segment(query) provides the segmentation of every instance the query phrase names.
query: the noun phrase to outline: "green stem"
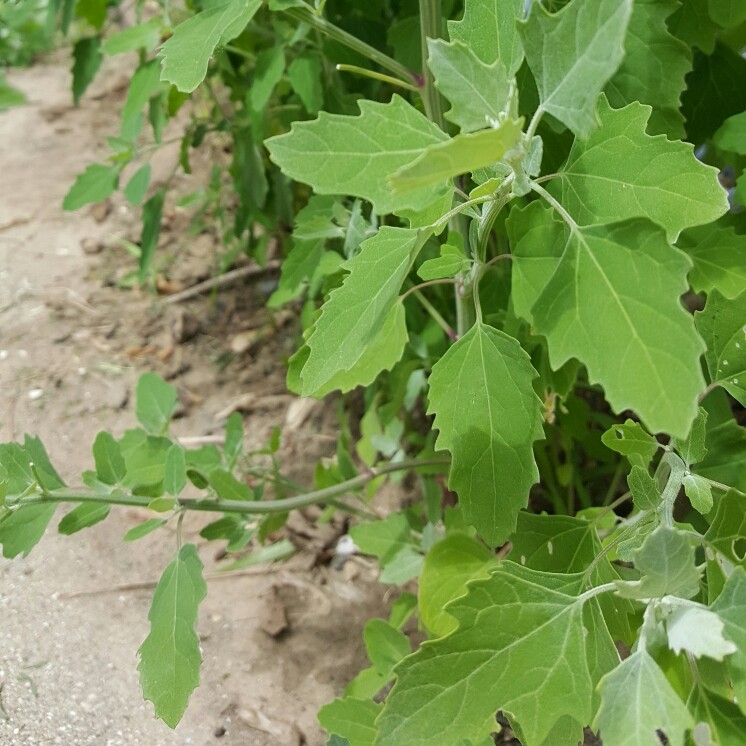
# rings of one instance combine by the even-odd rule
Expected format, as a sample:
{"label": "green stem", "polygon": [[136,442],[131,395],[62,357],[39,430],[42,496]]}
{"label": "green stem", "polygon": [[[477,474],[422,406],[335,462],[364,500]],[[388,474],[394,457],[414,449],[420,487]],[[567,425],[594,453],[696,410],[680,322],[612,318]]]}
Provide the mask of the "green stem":
{"label": "green stem", "polygon": [[430,315],[443,330],[452,341],[456,341],[459,337],[453,329],[437,310],[429,301],[420,290],[416,288],[412,288],[409,292],[412,292],[421,304]]}
{"label": "green stem", "polygon": [[401,80],[392,76],[369,70],[365,68],[354,65],[344,64],[336,64],[336,70],[342,72],[348,72],[360,75],[369,78],[377,80],[406,89],[413,92],[418,92],[420,89],[413,84]]}
{"label": "green stem", "polygon": [[309,7],[291,7],[284,11],[287,15],[316,29],[330,38],[369,59],[373,62],[388,70],[407,83],[418,85],[419,81],[416,75],[404,65],[333,24],[315,12]]}
{"label": "green stem", "polygon": [[[380,476],[391,473],[424,467],[446,465],[450,462],[448,458],[434,458],[423,460],[411,460],[388,464],[375,468],[339,484],[323,489],[282,499],[262,501],[243,501],[212,499],[177,499],[178,507],[188,510],[229,513],[252,514],[282,513],[320,503],[330,502],[334,498],[357,489]],[[72,490],[43,490],[19,501],[18,506],[59,502],[103,503],[118,505],[147,508],[154,498],[122,493],[101,493]]]}
{"label": "green stem", "polygon": [[424,86],[423,87],[423,100],[427,116],[441,128],[445,130],[445,124],[443,113],[441,97],[434,84],[434,79],[428,64],[429,53],[428,48],[428,39],[437,39],[441,37],[442,31],[442,23],[441,0],[419,0],[421,41],[422,45],[422,50],[421,54]]}

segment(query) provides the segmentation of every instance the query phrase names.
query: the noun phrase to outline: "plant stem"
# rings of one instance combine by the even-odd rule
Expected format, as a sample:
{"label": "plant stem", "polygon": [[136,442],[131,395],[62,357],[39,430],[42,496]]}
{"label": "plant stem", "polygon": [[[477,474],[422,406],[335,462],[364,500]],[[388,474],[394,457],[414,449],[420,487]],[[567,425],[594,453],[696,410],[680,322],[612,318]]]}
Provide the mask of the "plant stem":
{"label": "plant stem", "polygon": [[422,91],[423,102],[427,116],[441,128],[445,129],[441,97],[434,84],[433,76],[428,65],[428,39],[437,39],[441,37],[442,25],[441,0],[419,0],[422,53],[423,86]]}
{"label": "plant stem", "polygon": [[[201,511],[246,514],[282,513],[320,503],[330,502],[334,498],[363,486],[377,477],[390,473],[431,466],[448,465],[449,458],[433,458],[422,460],[417,459],[387,464],[367,471],[353,478],[327,488],[278,500],[256,501],[244,501],[213,499],[177,499],[177,506],[183,509]],[[34,504],[61,502],[102,503],[147,508],[154,498],[122,493],[101,493],[72,490],[46,490],[24,497],[17,503],[18,507]]]}
{"label": "plant stem", "polygon": [[416,74],[400,63],[387,55],[333,24],[313,11],[310,7],[292,7],[283,11],[289,16],[316,29],[330,38],[351,49],[391,72],[407,83],[420,87],[420,82]]}
{"label": "plant stem", "polygon": [[355,65],[343,64],[337,64],[335,69],[341,72],[349,72],[373,79],[388,83],[392,85],[404,88],[410,91],[417,92],[420,90],[416,85],[403,81],[398,78],[366,69]]}
{"label": "plant stem", "polygon": [[409,292],[413,292],[415,296],[425,309],[452,341],[456,341],[458,339],[458,335],[437,310],[428,300],[420,290],[416,288],[412,288]]}

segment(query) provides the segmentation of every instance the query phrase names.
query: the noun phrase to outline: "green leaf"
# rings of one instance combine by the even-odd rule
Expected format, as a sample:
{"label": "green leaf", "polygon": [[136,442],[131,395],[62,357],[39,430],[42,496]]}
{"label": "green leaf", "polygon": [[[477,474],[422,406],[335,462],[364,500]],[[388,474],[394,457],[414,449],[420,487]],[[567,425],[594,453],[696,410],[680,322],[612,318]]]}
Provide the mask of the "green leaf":
{"label": "green leaf", "polygon": [[740,155],[746,155],[746,112],[741,112],[726,119],[714,135],[713,140],[716,146],[722,150]]}
{"label": "green leaf", "polygon": [[709,16],[708,0],[686,0],[670,18],[668,24],[673,34],[689,45],[697,48],[708,54],[712,53],[715,47],[715,42],[719,29]]}
{"label": "green leaf", "polygon": [[485,580],[472,581],[466,597],[453,602],[448,608],[459,624],[458,629],[445,637],[423,644],[415,654],[407,657],[396,669],[397,680],[379,720],[379,746],[422,746],[435,743],[464,743],[465,739],[481,740],[494,729],[494,713],[499,709],[514,717],[527,744],[541,744],[559,719],[567,715],[580,722],[591,721],[595,682],[618,662],[618,655],[602,620],[592,615],[592,605],[584,605],[580,577],[537,572],[506,561]]}
{"label": "green leaf", "polygon": [[693,735],[701,729],[703,723],[709,732],[704,737],[706,741],[694,739],[697,746],[710,746],[715,743],[719,746],[741,746],[746,728],[746,718],[741,713],[737,705],[707,690],[701,685],[696,685],[693,689],[688,701],[687,706],[697,723]]}
{"label": "green leaf", "polygon": [[118,165],[109,166],[101,164],[93,164],[88,166],[84,172],[77,177],[75,182],[65,197],[63,203],[63,209],[67,211],[77,210],[87,204],[100,202],[108,197],[117,189],[120,169]]}
{"label": "green leaf", "polygon": [[[363,243],[359,254],[341,266],[349,272],[342,286],[332,292],[324,306],[313,332],[308,340],[309,354],[301,373],[301,396],[320,395],[339,375],[355,371],[355,385],[370,382],[382,369],[369,354],[371,346],[382,332],[387,332],[384,338],[397,340],[385,362],[396,361],[402,354],[406,340],[403,309],[393,317],[389,318],[397,301],[401,287],[411,268],[415,258],[427,236],[413,230],[383,226],[377,234]],[[392,323],[397,332],[390,338],[391,329],[387,326]]]}
{"label": "green leaf", "polygon": [[627,457],[633,466],[647,467],[657,452],[659,445],[657,441],[642,428],[640,424],[628,418],[623,424],[616,424],[603,433],[601,440],[610,449]]}
{"label": "green leaf", "polygon": [[54,468],[43,444],[39,438],[30,436],[27,433],[24,437],[24,449],[30,463],[33,463],[37,473],[40,477],[44,488],[48,490],[53,490],[65,487],[65,483]]}
{"label": "green leaf", "polygon": [[659,525],[645,540],[640,549],[633,553],[633,560],[636,568],[642,576],[639,581],[617,581],[618,592],[622,597],[639,599],[660,598],[669,595],[691,598],[699,592],[700,572],[695,564],[694,550],[685,532]]}
{"label": "green leaf", "polygon": [[[724,621],[726,637],[735,643],[737,650],[727,658],[726,663],[735,696],[743,713],[746,706],[746,573],[742,567],[738,567],[729,576],[722,591],[710,608]],[[741,530],[741,538],[745,534]]]}
{"label": "green leaf", "polygon": [[659,507],[661,500],[661,494],[656,481],[654,477],[650,475],[646,468],[637,465],[633,466],[627,479],[629,488],[632,494],[635,507],[640,511],[655,510]]}
{"label": "green leaf", "polygon": [[426,148],[448,140],[446,134],[398,95],[394,95],[390,103],[386,104],[365,100],[359,101],[360,115],[352,116],[320,113],[318,119],[308,122],[295,122],[289,133],[271,138],[265,142],[271,158],[287,176],[311,185],[317,194],[340,194],[356,196],[370,201],[379,215],[408,209],[417,210],[427,207],[447,190],[440,184],[437,188],[429,187],[402,195],[393,194],[386,180],[395,172],[416,160]]}
{"label": "green leaf", "polygon": [[433,637],[442,637],[457,628],[456,622],[447,609],[447,605],[452,601],[467,594],[467,582],[477,578],[482,579],[488,577],[491,569],[496,566],[496,557],[484,545],[465,534],[455,533],[434,545],[427,553],[423,566],[418,589],[418,598],[421,620]]}
{"label": "green leaf", "polygon": [[704,477],[696,475],[690,474],[684,477],[682,484],[686,495],[689,499],[693,508],[703,515],[707,515],[713,507],[713,499],[711,487]]}
{"label": "green leaf", "polygon": [[599,0],[590,4],[581,0],[574,0],[558,12],[552,15],[539,3],[533,3],[528,19],[519,26],[527,61],[537,83],[540,99],[539,110],[551,114],[583,139],[597,126],[596,107],[598,95],[616,71],[624,57],[623,44],[633,7],[633,0]]}
{"label": "green leaf", "polygon": [[732,489],[718,499],[715,515],[704,537],[711,546],[725,556],[736,565],[744,565],[746,560],[746,552],[743,545],[746,534],[746,496]]}
{"label": "green leaf", "polygon": [[345,738],[350,746],[373,746],[377,733],[375,721],[381,709],[381,705],[370,700],[363,700],[346,697],[323,706],[318,714],[319,723],[328,732]]}
{"label": "green leaf", "polygon": [[164,487],[167,493],[173,496],[177,496],[183,490],[186,485],[187,480],[186,473],[186,461],[184,449],[179,444],[175,443],[167,450],[164,468]]}
{"label": "green leaf", "polygon": [[3,556],[7,558],[13,558],[22,553],[24,558],[41,539],[57,507],[56,502],[47,504],[34,504],[17,508],[0,522],[0,543],[2,547]]}
{"label": "green leaf", "polygon": [[131,205],[136,206],[140,204],[144,198],[150,183],[151,175],[151,167],[150,163],[146,163],[137,170],[130,179],[124,189],[124,194],[126,198]]}
{"label": "green leaf", "polygon": [[740,0],[710,0],[709,5],[709,12],[712,19],[721,26],[725,28],[732,28],[746,21],[746,8]]}
{"label": "green leaf", "polygon": [[746,286],[746,237],[736,233],[734,229],[716,222],[707,225],[686,230],[680,236],[677,246],[687,253],[693,261],[693,266],[689,274],[689,281],[693,289],[699,292],[709,293],[715,289],[729,299],[733,299],[741,293]]}
{"label": "green leaf", "polygon": [[165,197],[165,189],[161,189],[152,196],[143,206],[143,223],[140,244],[139,269],[139,278],[141,283],[145,282],[159,240],[162,214]]}
{"label": "green leaf", "polygon": [[696,313],[696,325],[707,346],[705,358],[712,382],[721,386],[744,406],[746,406],[746,290],[732,300],[725,299],[717,290],[713,290],[708,296],[704,311]]}
{"label": "green leaf", "polygon": [[390,184],[397,194],[416,192],[443,184],[450,178],[488,166],[500,160],[519,143],[522,136],[522,121],[507,120],[499,126],[472,133],[460,134],[444,142],[428,147],[412,162],[396,171],[390,178]]}
{"label": "green leaf", "polygon": [[418,603],[417,597],[413,594],[408,592],[404,592],[392,603],[389,619],[389,623],[398,629],[403,626],[417,609]]}
{"label": "green leaf", "polygon": [[669,648],[677,655],[683,650],[696,658],[704,656],[720,661],[737,650],[735,644],[723,636],[724,623],[714,612],[699,604],[688,602],[682,602],[678,599],[671,599],[663,602],[664,607],[669,606],[668,614],[665,618]]}
{"label": "green leaf", "polygon": [[149,614],[150,631],[139,650],[140,662],[138,666],[144,698],[154,703],[156,715],[173,729],[180,721],[192,692],[199,685],[199,670],[202,661],[199,638],[195,629],[199,604],[206,597],[207,587],[202,575],[203,565],[193,544],[185,544],[162,575],[155,590]]}
{"label": "green leaf", "polygon": [[157,497],[163,493],[162,484],[165,472],[165,460],[166,454],[171,445],[171,441],[166,438],[149,436],[142,431],[134,431],[138,436],[127,436],[120,440],[120,445],[126,468],[126,473],[122,482],[123,486],[129,487],[151,497]]}
{"label": "green leaf", "polygon": [[323,66],[319,57],[310,55],[302,55],[293,59],[288,68],[288,76],[293,89],[301,100],[308,113],[316,115],[323,105],[324,101],[323,76]]}
{"label": "green leaf", "polygon": [[63,517],[59,524],[58,529],[59,533],[65,535],[71,535],[81,530],[92,526],[102,521],[108,516],[111,506],[106,503],[80,503],[79,505]]}
{"label": "green leaf", "polygon": [[36,479],[30,467],[31,458],[26,449],[16,443],[0,443],[0,465],[4,468],[3,480],[6,484],[7,494],[11,496],[19,496],[35,483]]}
{"label": "green leaf", "polygon": [[206,76],[210,58],[218,46],[226,44],[241,33],[253,17],[261,5],[261,0],[230,0],[189,18],[178,26],[171,37],[162,47],[159,54],[163,62],[161,78],[172,83],[178,90],[189,93],[195,90]]}
{"label": "green leaf", "polygon": [[[704,346],[694,327],[691,316],[682,307],[678,298],[687,288],[688,259],[669,245],[662,230],[647,221],[630,221],[613,225],[569,229],[546,209],[542,217],[536,210],[534,221],[543,220],[544,229],[534,231],[530,239],[550,237],[548,222],[553,224],[559,247],[550,251],[563,254],[556,269],[530,311],[537,332],[547,337],[551,366],[556,370],[574,357],[586,366],[590,381],[603,385],[608,402],[617,413],[632,408],[652,432],[664,431],[678,437],[687,434],[697,411],[697,398],[705,386],[698,361]],[[527,239],[513,248],[513,267],[520,266],[525,256],[531,258],[534,251]],[[535,252],[544,256],[551,250],[540,248]]]}
{"label": "green leaf", "polygon": [[160,86],[160,63],[156,60],[151,60],[138,67],[132,77],[123,109],[120,136],[127,141],[135,141],[141,132],[144,120],[142,112],[144,108]]}
{"label": "green leaf", "polygon": [[670,240],[675,241],[682,229],[711,222],[727,212],[729,208],[726,192],[719,183],[717,169],[697,161],[691,144],[668,140],[664,135],[650,136],[645,131],[651,111],[649,106],[633,103],[621,109],[613,110],[603,96],[599,100],[598,112],[601,126],[585,140],[576,139],[566,162],[560,172],[559,194],[562,205],[580,225],[597,225],[638,217],[647,218],[664,227]]}
{"label": "green leaf", "polygon": [[90,24],[97,29],[101,28],[106,20],[107,10],[107,0],[77,0],[76,7],[76,13],[77,17],[85,19]]}
{"label": "green leaf", "polygon": [[621,65],[605,89],[610,103],[617,109],[635,101],[652,106],[653,110],[648,131],[652,134],[665,134],[677,139],[685,137],[683,115],[679,112],[681,92],[686,88],[685,76],[691,69],[691,51],[685,43],[671,34],[667,26],[667,19],[678,7],[677,0],[635,0],[632,14],[624,44],[625,56]]}
{"label": "green leaf", "polygon": [[440,246],[441,254],[439,257],[425,261],[417,270],[417,274],[424,280],[429,280],[455,276],[463,271],[468,271],[471,265],[461,248],[447,244],[444,244]]}
{"label": "green leaf", "polygon": [[85,91],[94,78],[101,65],[102,56],[100,52],[101,40],[99,36],[81,38],[73,47],[72,88],[74,102],[76,106]]}
{"label": "green leaf", "polygon": [[368,656],[375,669],[384,677],[390,676],[395,665],[403,658],[411,652],[411,645],[406,635],[383,619],[370,619],[365,625],[363,637]]}
{"label": "green leaf", "polygon": [[539,478],[533,455],[533,443],[543,437],[541,402],[534,392],[532,382],[537,375],[528,356],[515,339],[480,322],[471,328],[433,367],[429,382],[429,414],[435,414],[434,428],[439,430],[435,448],[451,451],[452,461],[448,486],[457,493],[466,521],[474,525],[487,543],[493,546],[504,542],[515,528],[518,511],[527,505],[529,489]]}
{"label": "green leaf", "polygon": [[244,439],[243,416],[238,412],[233,412],[229,417],[226,424],[226,431],[224,447],[224,453],[228,461],[229,466],[233,466],[243,451]]}
{"label": "green leaf", "polygon": [[493,124],[508,107],[510,88],[508,73],[503,63],[497,60],[489,65],[481,61],[474,50],[462,43],[428,39],[428,65],[434,77],[436,86],[443,96],[451,102],[452,107],[444,116],[465,132],[477,131]]}
{"label": "green leaf", "polygon": [[121,449],[119,444],[109,432],[103,431],[97,435],[92,448],[95,462],[97,478],[102,482],[109,485],[114,485],[122,481],[126,473],[126,466],[121,454]]}
{"label": "green leaf", "polygon": [[687,468],[704,460],[707,450],[705,445],[706,439],[706,432],[708,413],[703,407],[699,407],[698,413],[691,427],[689,434],[686,439],[674,442],[674,447],[685,463]]}
{"label": "green leaf", "polygon": [[488,66],[497,61],[501,62],[511,76],[516,74],[523,60],[523,49],[516,22],[523,17],[524,0],[466,0],[464,15],[462,21],[448,21],[448,29],[451,40],[461,42],[474,51],[477,57]]}
{"label": "green leaf", "polygon": [[104,55],[113,56],[132,51],[142,50],[146,52],[152,51],[157,45],[160,39],[161,27],[161,22],[159,18],[155,17],[146,22],[125,29],[108,37],[103,43],[100,50]]}
{"label": "green leaf", "polygon": [[163,519],[153,518],[154,519],[149,519],[127,531],[123,538],[123,541],[128,542],[134,541],[144,537],[156,530],[167,523],[167,519]]}
{"label": "green leaf", "polygon": [[209,475],[209,480],[210,484],[221,499],[227,500],[250,501],[254,499],[254,495],[248,485],[244,482],[239,480],[229,472],[220,468],[216,468],[211,471]]}
{"label": "green leaf", "polygon": [[26,94],[7,83],[5,75],[0,73],[0,113],[10,108],[25,104],[27,101]]}
{"label": "green leaf", "polygon": [[693,718],[652,657],[643,648],[638,650],[602,679],[600,686],[601,696],[601,706],[594,722],[594,728],[598,728],[604,743],[610,746],[660,746],[661,742],[658,732],[665,734],[669,746],[684,746],[684,736],[686,731],[694,726]]}
{"label": "green leaf", "polygon": [[172,415],[176,407],[178,400],[176,389],[153,372],[147,372],[139,378],[136,389],[136,416],[138,420],[149,433],[160,435],[166,432]]}
{"label": "green leaf", "polygon": [[278,45],[262,51],[256,58],[253,83],[250,89],[249,98],[253,111],[260,112],[265,108],[275,87],[282,77],[285,69],[284,48]]}

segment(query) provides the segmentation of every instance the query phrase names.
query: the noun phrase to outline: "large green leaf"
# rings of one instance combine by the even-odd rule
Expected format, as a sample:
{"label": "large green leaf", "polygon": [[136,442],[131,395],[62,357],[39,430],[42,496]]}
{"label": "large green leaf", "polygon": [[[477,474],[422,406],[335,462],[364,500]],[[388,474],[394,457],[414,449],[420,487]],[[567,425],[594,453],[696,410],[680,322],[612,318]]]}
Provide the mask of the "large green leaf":
{"label": "large green leaf", "polygon": [[716,222],[687,230],[680,235],[677,245],[691,257],[693,265],[688,278],[693,289],[699,292],[709,293],[715,288],[727,298],[733,299],[746,288],[746,236],[739,234],[731,227]]}
{"label": "large green leaf", "polygon": [[163,46],[159,54],[163,61],[161,78],[172,83],[181,91],[188,92],[194,91],[206,76],[209,60],[218,45],[227,43],[240,34],[261,6],[261,0],[230,0],[191,17],[178,26],[171,37]]}
{"label": "large green leaf", "polygon": [[738,25],[746,21],[746,5],[740,0],[709,0],[709,12],[712,19],[717,23],[725,28],[730,28]]}
{"label": "large green leaf", "polygon": [[696,47],[707,54],[711,54],[715,47],[715,42],[719,27],[710,17],[708,6],[709,0],[687,0],[681,4],[680,8],[669,18],[668,25],[674,35],[692,47]]}
{"label": "large green leaf", "polygon": [[[534,254],[559,254],[560,250],[548,248],[547,240],[560,243],[563,254],[558,266],[530,310],[536,330],[547,337],[551,362],[555,370],[574,357],[587,366],[590,380],[604,386],[606,397],[615,411],[635,410],[651,432],[663,431],[678,437],[685,437],[697,412],[697,397],[705,387],[698,360],[704,348],[691,319],[678,300],[685,290],[689,259],[668,244],[662,230],[647,221],[629,221],[615,225],[570,229],[548,210],[534,209],[534,232],[513,248],[515,269],[522,273],[523,257],[529,258],[529,271],[534,271]],[[540,238],[546,243],[535,248],[531,239]],[[554,224],[555,238],[551,238],[547,223]]]}
{"label": "large green leaf", "polygon": [[397,194],[408,193],[441,184],[455,176],[489,166],[500,160],[519,143],[522,136],[522,120],[507,120],[498,126],[471,133],[462,133],[444,142],[426,148],[417,159],[395,172],[389,181]]}
{"label": "large green leaf", "polygon": [[22,506],[3,518],[0,522],[0,542],[3,554],[7,558],[13,558],[22,553],[24,558],[41,539],[57,507],[55,503]]}
{"label": "large green leaf", "polygon": [[597,0],[591,4],[584,0],[574,0],[552,15],[539,2],[533,2],[528,20],[519,25],[527,62],[536,80],[540,98],[539,110],[551,114],[581,137],[586,137],[597,124],[596,109],[598,95],[617,69],[624,58],[623,43],[633,7],[633,0]]}
{"label": "large green leaf", "polygon": [[567,161],[560,172],[560,196],[563,205],[580,225],[595,225],[638,217],[646,217],[664,227],[670,240],[675,240],[683,229],[711,222],[727,212],[729,207],[725,190],[719,185],[717,169],[705,165],[696,159],[692,144],[670,141],[663,135],[651,136],[645,133],[651,108],[636,102],[615,111],[602,96],[598,108],[601,126],[585,140],[576,140]]}
{"label": "large green leaf", "polygon": [[666,742],[672,746],[684,746],[685,732],[694,726],[693,718],[652,657],[642,647],[601,680],[601,705],[593,727],[598,728],[605,746],[660,746],[662,739],[658,736],[661,731],[666,737]]}
{"label": "large green leaf", "polygon": [[[382,330],[397,301],[401,287],[426,236],[417,231],[384,226],[375,236],[363,242],[359,253],[342,267],[350,271],[342,286],[331,293],[308,341],[309,354],[301,373],[302,386],[301,393],[305,396],[318,393],[338,376],[354,369],[360,383],[367,382],[382,369],[367,353]],[[388,338],[390,342],[397,341],[393,351],[397,360],[403,351],[406,340],[406,325],[401,336],[402,310],[395,325],[400,333]],[[358,365],[362,359],[366,365],[364,370]]]}
{"label": "large green leaf", "polygon": [[619,108],[634,101],[650,105],[653,109],[648,130],[652,134],[664,133],[674,138],[684,138],[683,115],[679,111],[681,94],[685,87],[685,77],[691,68],[691,52],[688,46],[669,32],[666,21],[679,5],[678,0],[636,0],[625,41],[625,58],[617,72],[607,86],[606,93],[612,106]]}
{"label": "large green leaf", "polygon": [[537,375],[527,355],[515,339],[480,322],[473,326],[433,367],[429,382],[429,413],[435,414],[434,427],[439,430],[436,448],[449,450],[453,456],[448,485],[458,493],[465,519],[476,527],[482,537],[491,545],[503,543],[515,528],[518,511],[527,504],[529,490],[539,477],[533,455],[533,443],[543,437],[540,400],[533,391],[532,381]]}
{"label": "large green leaf", "polygon": [[361,197],[372,202],[377,213],[382,214],[410,209],[417,210],[427,207],[448,189],[444,186],[428,187],[402,195],[392,192],[387,180],[395,172],[416,160],[426,148],[448,140],[447,135],[402,98],[396,94],[388,105],[362,99],[359,104],[361,113],[355,117],[321,112],[317,120],[306,122],[294,122],[290,132],[265,141],[272,160],[291,178],[310,184],[317,194],[341,194]]}
{"label": "large green leaf", "polygon": [[349,697],[338,699],[322,707],[318,715],[319,721],[323,728],[330,733],[343,737],[347,746],[374,746],[376,734],[375,720],[381,710],[381,705],[370,700],[366,700]]}
{"label": "large green leaf", "polygon": [[524,0],[466,0],[463,19],[459,21],[449,21],[448,26],[449,34],[452,41],[460,41],[472,50],[481,61],[489,66],[498,60],[507,70],[509,75],[514,75],[518,70],[523,60],[523,49],[516,22],[523,17]]}
{"label": "large green leaf", "polygon": [[413,746],[476,742],[494,729],[494,712],[500,709],[516,720],[527,745],[541,744],[556,723],[566,715],[580,722],[590,722],[596,682],[619,661],[617,652],[602,620],[582,601],[580,577],[538,572],[507,561],[486,580],[476,580],[469,585],[467,597],[454,601],[447,609],[458,620],[459,628],[446,637],[424,644],[396,668],[397,682],[378,721],[380,746]]}
{"label": "large green leaf", "polygon": [[206,595],[207,587],[202,575],[203,566],[194,545],[186,543],[165,570],[155,590],[149,614],[150,631],[139,650],[140,661],[138,668],[144,697],[155,705],[156,715],[173,728],[178,724],[185,710],[192,691],[199,683],[199,671],[202,659],[199,639],[195,627],[199,605]]}
{"label": "large green leaf", "polygon": [[488,65],[481,60],[473,49],[460,42],[447,43],[443,40],[431,40],[428,43],[429,54],[428,65],[434,76],[436,87],[452,103],[452,108],[445,114],[446,118],[458,125],[463,132],[470,132],[482,129],[491,124],[490,120],[497,121],[499,116],[507,108],[510,90],[510,83],[507,71],[503,63],[498,60]]}
{"label": "large green leaf", "polygon": [[720,385],[742,404],[746,407],[746,290],[732,300],[725,299],[716,289],[709,294],[704,311],[696,313],[696,325],[707,346],[705,357],[711,381]]}
{"label": "large green leaf", "polygon": [[[746,713],[746,571],[742,568],[736,568],[728,578],[723,589],[711,608],[724,622],[726,636],[736,644],[738,650],[727,658],[727,665],[734,692],[742,712]],[[744,536],[742,531],[740,539]]]}

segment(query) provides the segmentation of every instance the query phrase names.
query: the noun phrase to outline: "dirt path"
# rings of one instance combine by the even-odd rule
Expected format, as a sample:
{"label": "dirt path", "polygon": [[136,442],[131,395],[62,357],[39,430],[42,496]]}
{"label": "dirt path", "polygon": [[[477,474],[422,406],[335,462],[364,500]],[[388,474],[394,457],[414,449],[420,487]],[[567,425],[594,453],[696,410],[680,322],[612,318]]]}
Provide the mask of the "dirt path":
{"label": "dirt path", "polygon": [[[334,697],[364,663],[360,632],[367,617],[384,614],[384,589],[375,582],[373,569],[363,564],[350,565],[345,572],[309,568],[313,556],[303,552],[293,559],[296,569],[276,567],[264,575],[211,582],[199,623],[204,659],[201,683],[180,726],[173,732],[153,717],[151,704],[141,701],[135,654],[146,633],[150,590],[73,594],[155,579],[170,560],[174,548],[171,535],[159,532],[133,545],[121,543],[121,536],[144,517],[136,511],[115,510],[105,522],[74,537],[62,537],[52,529],[26,560],[0,560],[0,744],[163,746],[186,744],[316,745],[325,742],[314,718],[319,705]],[[216,430],[215,414],[239,396],[253,391],[260,399],[246,424],[251,446],[261,444],[273,425],[282,425],[291,401],[279,395],[289,340],[283,333],[256,353],[219,371],[209,358],[229,343],[210,327],[212,309],[205,303],[194,308],[200,330],[188,344],[173,346],[173,325],[184,321],[173,308],[168,317],[147,296],[102,287],[102,281],[117,270],[115,255],[106,252],[92,261],[80,246],[132,230],[137,218],[116,198],[108,216],[87,209],[72,215],[61,213],[61,200],[79,170],[102,155],[105,136],[117,132],[116,113],[126,75],[111,69],[93,86],[79,109],[70,109],[68,59],[64,56],[11,75],[9,80],[28,95],[29,105],[0,115],[0,170],[3,185],[0,200],[0,442],[22,437],[25,432],[41,435],[64,478],[77,484],[81,470],[91,467],[90,445],[100,428],[120,433],[134,424],[132,389],[138,374],[151,366],[170,375],[180,392],[186,416],[177,422],[178,435],[200,436]],[[322,408],[284,446],[297,472],[307,472],[331,440],[317,435],[329,419]],[[262,630],[263,619],[279,604],[288,616],[290,629],[276,640]],[[221,314],[237,325],[253,323],[238,297],[221,300]],[[175,245],[185,240],[177,216],[170,240]],[[215,545],[201,551],[207,567],[214,565]],[[199,251],[184,247],[184,258],[200,259]]]}

